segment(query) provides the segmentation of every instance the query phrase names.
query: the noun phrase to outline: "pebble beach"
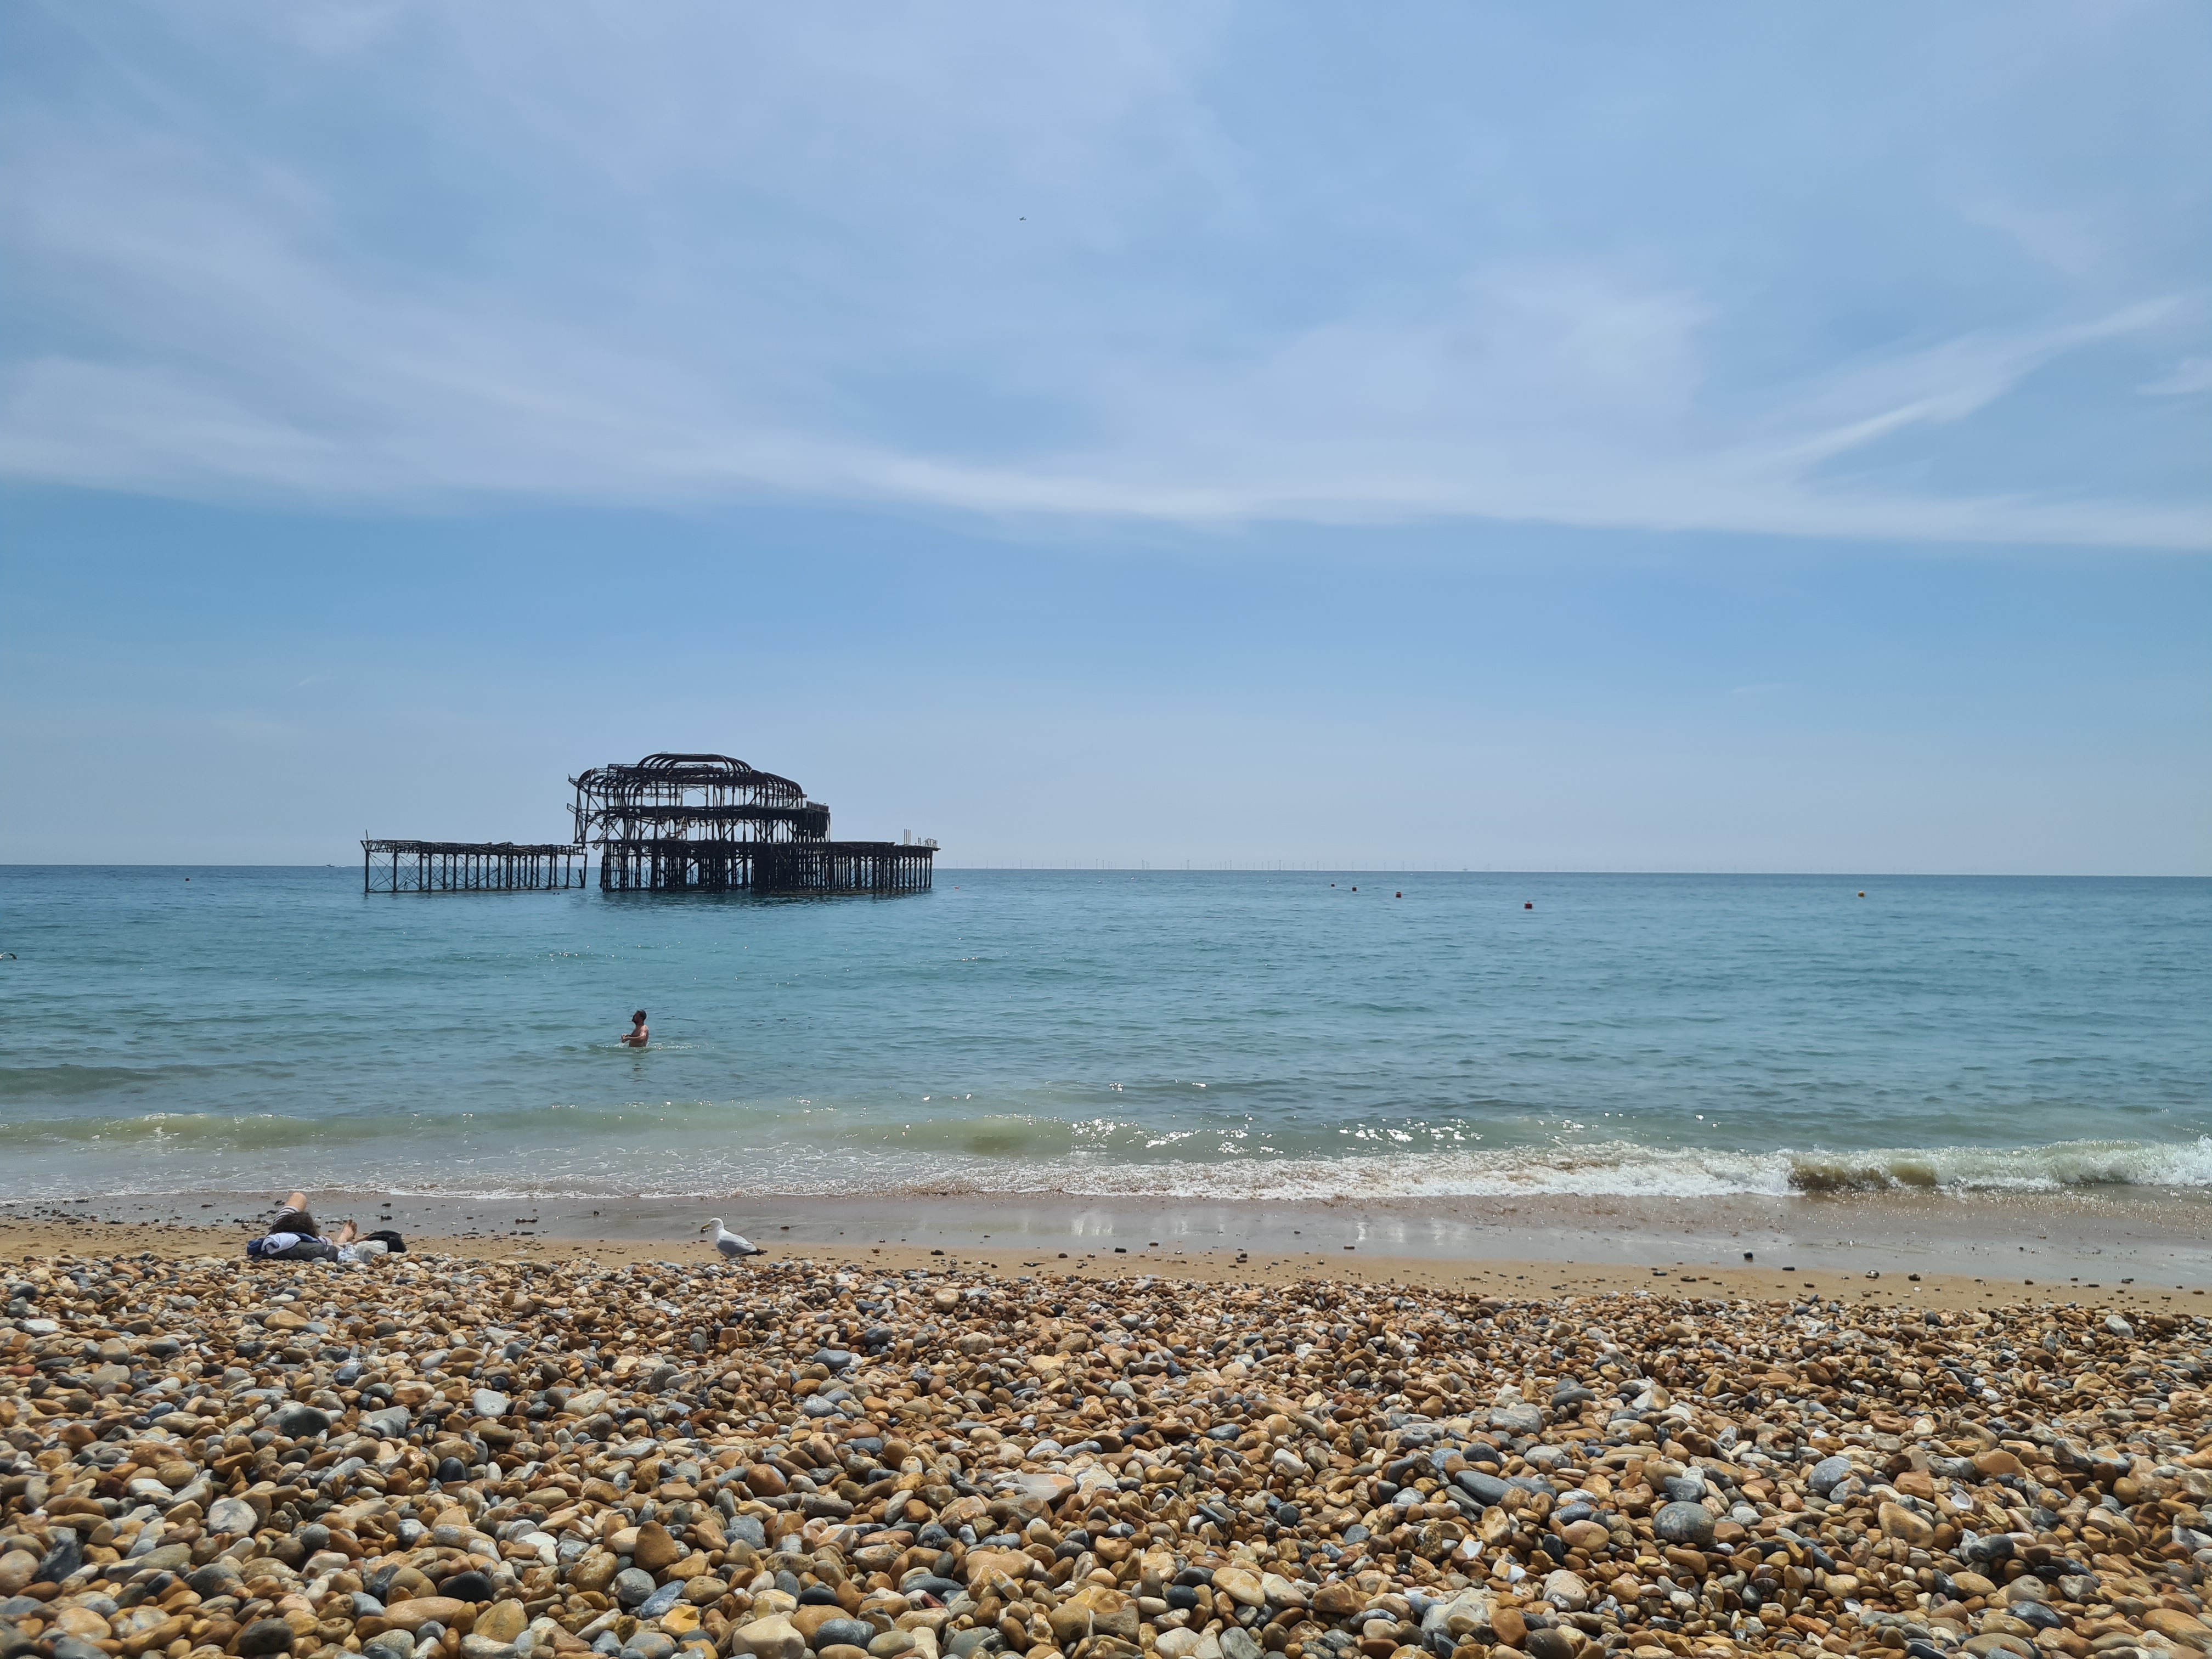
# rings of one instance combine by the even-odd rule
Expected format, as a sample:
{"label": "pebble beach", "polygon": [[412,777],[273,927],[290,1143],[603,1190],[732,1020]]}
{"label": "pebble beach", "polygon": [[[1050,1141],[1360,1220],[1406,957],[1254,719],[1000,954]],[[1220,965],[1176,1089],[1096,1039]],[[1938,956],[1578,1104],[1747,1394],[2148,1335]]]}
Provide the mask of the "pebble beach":
{"label": "pebble beach", "polygon": [[662,1255],[580,1249],[554,1261],[425,1249],[358,1266],[260,1263],[177,1251],[34,1252],[11,1264],[0,1353],[0,1657],[507,1659],[592,1651],[613,1659],[922,1659],[1018,1653],[1025,1659],[1563,1659],[1736,1652],[2160,1656],[2212,1649],[2203,1582],[2212,1560],[2212,1431],[2204,1393],[2212,1320],[2185,1295],[2154,1308],[2099,1300],[1850,1301],[1835,1286],[1757,1298],[1659,1279],[1637,1289],[1563,1295],[1284,1272],[1269,1278],[1007,1267],[944,1258],[773,1257],[738,1266],[673,1245]]}

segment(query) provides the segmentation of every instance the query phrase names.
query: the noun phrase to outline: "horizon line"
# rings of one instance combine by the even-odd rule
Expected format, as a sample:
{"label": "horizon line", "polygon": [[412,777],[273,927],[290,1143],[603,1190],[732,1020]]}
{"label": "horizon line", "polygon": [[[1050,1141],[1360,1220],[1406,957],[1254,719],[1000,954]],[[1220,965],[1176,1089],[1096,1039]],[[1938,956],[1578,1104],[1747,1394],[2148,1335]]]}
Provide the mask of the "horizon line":
{"label": "horizon line", "polygon": [[[2212,872],[2111,872],[1921,869],[1687,867],[1631,866],[1485,866],[1434,865],[1314,865],[1264,861],[1200,864],[1194,860],[1181,864],[1102,863],[1075,865],[1028,863],[937,866],[939,871],[961,873],[997,873],[1215,875],[1296,874],[1324,875],[1480,875],[1505,877],[1591,876],[1828,878],[1878,880],[1916,879],[2212,881]],[[351,870],[351,862],[258,863],[240,861],[152,862],[0,860],[0,871],[275,871]],[[514,891],[592,891],[589,886]]]}

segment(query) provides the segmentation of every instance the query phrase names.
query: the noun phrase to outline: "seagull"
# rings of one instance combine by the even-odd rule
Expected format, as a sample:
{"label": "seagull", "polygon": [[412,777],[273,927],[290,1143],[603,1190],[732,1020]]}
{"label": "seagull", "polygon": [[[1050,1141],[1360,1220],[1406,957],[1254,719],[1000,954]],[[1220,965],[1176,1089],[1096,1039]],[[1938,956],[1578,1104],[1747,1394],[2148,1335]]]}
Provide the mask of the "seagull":
{"label": "seagull", "polygon": [[741,1236],[726,1230],[720,1218],[714,1218],[701,1228],[702,1232],[711,1231],[715,1234],[714,1243],[716,1249],[723,1258],[733,1261],[766,1253],[763,1248],[753,1244]]}

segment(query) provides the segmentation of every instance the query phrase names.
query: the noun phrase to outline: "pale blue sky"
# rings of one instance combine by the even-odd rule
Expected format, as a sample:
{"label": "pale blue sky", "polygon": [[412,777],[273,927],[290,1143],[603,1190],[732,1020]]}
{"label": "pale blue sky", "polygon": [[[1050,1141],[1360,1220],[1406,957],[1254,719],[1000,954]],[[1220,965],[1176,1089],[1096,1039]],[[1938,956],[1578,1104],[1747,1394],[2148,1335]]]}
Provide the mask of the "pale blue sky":
{"label": "pale blue sky", "polygon": [[114,5],[19,3],[0,12],[0,859],[345,860],[358,834],[550,836],[567,771],[655,748],[720,748],[799,777],[833,805],[840,834],[937,834],[954,862],[1280,860],[1518,866],[2205,872],[2212,868],[2212,13],[2190,3],[1842,8]]}

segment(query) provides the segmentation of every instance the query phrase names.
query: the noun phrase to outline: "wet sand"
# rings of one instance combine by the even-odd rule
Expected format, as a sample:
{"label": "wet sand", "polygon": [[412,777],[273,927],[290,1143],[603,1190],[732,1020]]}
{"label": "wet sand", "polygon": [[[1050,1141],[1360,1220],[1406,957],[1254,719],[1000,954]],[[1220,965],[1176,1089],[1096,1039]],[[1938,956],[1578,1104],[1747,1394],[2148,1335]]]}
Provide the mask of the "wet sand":
{"label": "wet sand", "polygon": [[[1044,1270],[1121,1275],[1133,1270],[1202,1282],[1282,1283],[1310,1279],[1510,1289],[1521,1294],[1607,1294],[1639,1287],[1761,1299],[1809,1294],[1953,1307],[2043,1298],[2153,1306],[2212,1289],[2212,1194],[2125,1190],[2112,1194],[1966,1198],[1911,1193],[1810,1198],[1455,1200],[1234,1204],[972,1196],[662,1200],[633,1196],[528,1199],[319,1193],[311,1201],[328,1225],[350,1216],[364,1228],[392,1227],[425,1250],[542,1260],[588,1254],[607,1261],[709,1260],[701,1225],[716,1215],[778,1257],[942,1267],[949,1261],[1010,1275]],[[236,1255],[275,1203],[273,1194],[191,1194],[0,1206],[0,1253],[27,1256],[70,1249]]]}

